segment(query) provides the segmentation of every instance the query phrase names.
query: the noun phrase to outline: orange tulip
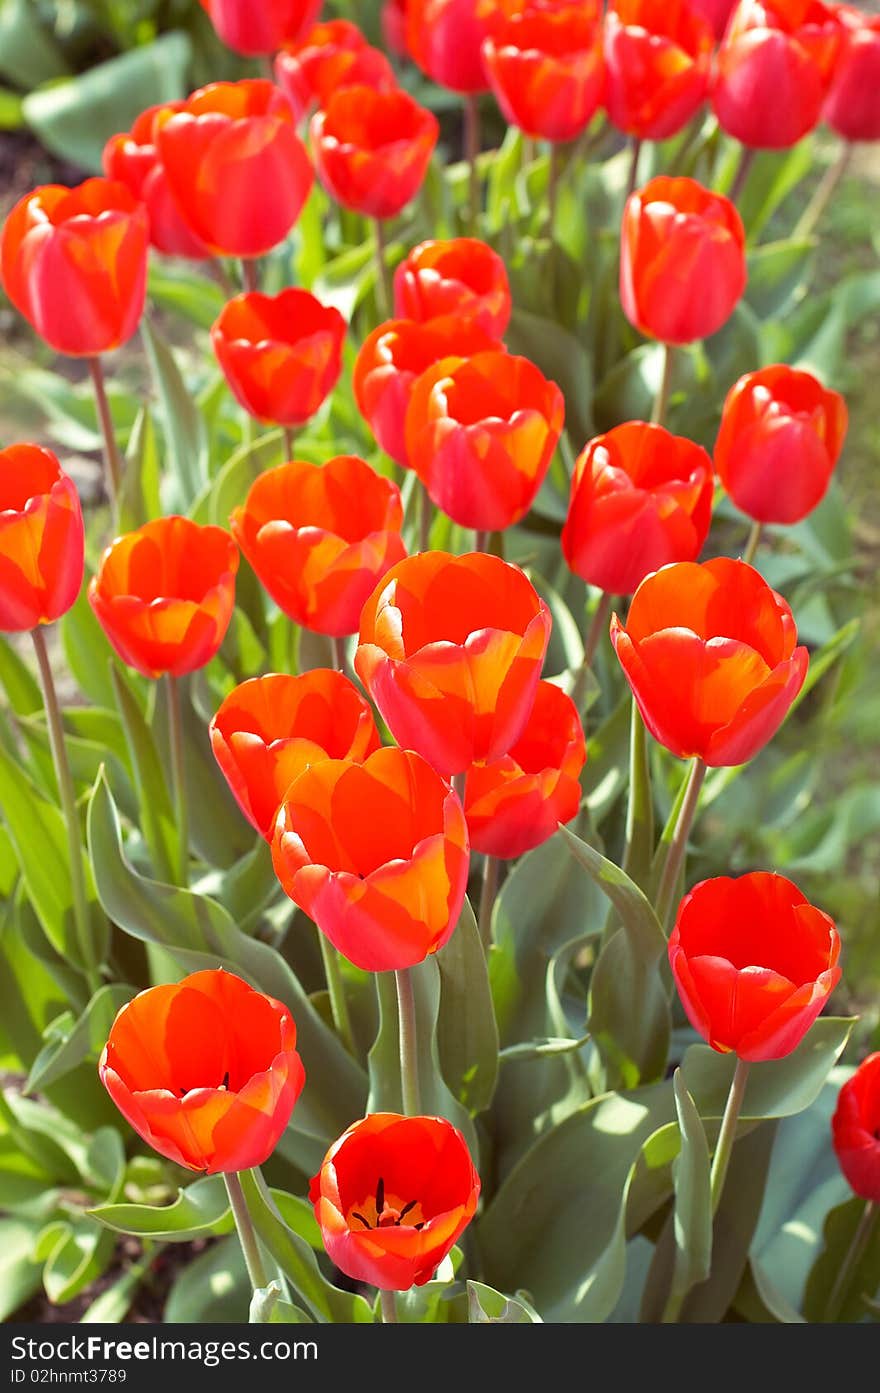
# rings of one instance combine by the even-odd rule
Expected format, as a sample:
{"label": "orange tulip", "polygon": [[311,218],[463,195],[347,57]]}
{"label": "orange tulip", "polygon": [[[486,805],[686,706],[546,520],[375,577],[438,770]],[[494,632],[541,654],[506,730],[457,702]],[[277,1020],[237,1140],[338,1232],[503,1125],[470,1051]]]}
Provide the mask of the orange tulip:
{"label": "orange tulip", "polygon": [[321,0],[255,0],[210,0],[200,0],[202,7],[207,11],[218,35],[227,46],[240,54],[251,56],[272,54],[284,44],[297,40],[313,22],[321,6]]}
{"label": "orange tulip", "polygon": [[401,318],[423,322],[447,315],[455,317],[459,324],[474,323],[494,340],[501,339],[511,316],[511,293],[505,264],[500,256],[485,243],[475,238],[463,237],[447,240],[428,240],[417,245],[396,269],[394,277],[394,313]]}
{"label": "orange tulip", "polygon": [[443,552],[424,552],[398,563],[380,583],[363,608],[355,668],[394,737],[404,746],[418,750],[441,773],[448,776],[467,770],[474,762],[498,760],[509,751],[524,730],[532,707],[551,628],[550,612],[520,568],[481,552],[456,557]]}
{"label": "orange tulip", "polygon": [[263,1164],[269,1158],[288,1123],[306,1076],[296,1047],[296,1025],[285,1006],[222,969],[194,972],[179,983],[152,987],[136,996],[118,1012],[100,1059],[99,1074],[114,1103],[135,1131],[159,1154],[187,1168],[209,1174],[238,1171]]}
{"label": "orange tulip", "polygon": [[89,601],[112,646],[124,662],[151,679],[168,673],[176,677],[204,666],[214,657],[225,635],[233,611],[235,580],[240,554],[230,534],[215,526],[200,526],[185,517],[171,516],[152,521],[133,532],[118,537],[106,548],[88,590]]}
{"label": "orange tulip", "polygon": [[0,451],[0,632],[25,631],[56,620],[72,606],[78,596],[84,573],[84,528],[79,498],[74,483],[63,471],[56,456],[47,449],[23,442]]}
{"label": "orange tulip", "polygon": [[418,753],[384,747],[360,763],[349,760],[326,760],[310,765],[288,789],[277,816],[272,844],[273,866],[283,888],[344,956],[361,969],[374,972],[407,969],[435,953],[448,941],[458,921],[467,885],[469,853],[466,821],[457,795]]}
{"label": "orange tulip", "polygon": [[741,561],[719,558],[700,564],[683,562],[669,565],[647,577],[635,592],[624,628],[615,614],[611,624],[611,639],[648,729],[657,740],[681,759],[699,755],[709,766],[733,766],[747,762],[773,737],[804,682],[808,665],[807,649],[796,646],[797,630],[789,606],[752,567]]}
{"label": "orange tulip", "polygon": [[251,487],[244,505],[235,509],[230,518],[233,533],[263,585],[282,610],[297,623],[317,632],[338,636],[355,633],[363,604],[377,583],[406,553],[400,533],[403,517],[399,488],[357,456],[338,456],[321,467],[298,459],[263,472]]}
{"label": "orange tulip", "polygon": [[330,1260],[348,1276],[384,1290],[407,1290],[428,1281],[475,1213],[481,1184],[463,1135],[444,1118],[374,1112],[351,1126],[330,1148],[317,1175],[312,1179],[309,1194]]}
{"label": "orange tulip", "polygon": [[319,177],[326,190],[344,207],[370,217],[383,219],[397,215],[416,196],[425,176],[440,129],[435,116],[407,93],[399,89],[380,91],[364,84],[339,88],[310,122],[311,145]]}
{"label": "orange tulip", "polygon": [[148,213],[123,184],[95,177],[72,189],[59,185],[44,185],[21,199],[9,213],[0,236],[0,272],[5,293],[39,336],[60,354],[91,357],[115,349],[132,338],[142,315],[145,296],[149,231]]}
{"label": "orange tulip", "polygon": [[504,529],[525,516],[547,472],[564,423],[564,401],[560,389],[526,359],[497,351],[477,354],[471,358],[447,358],[427,369],[415,383],[407,410],[405,436],[408,460],[436,505],[458,524],[482,530]]}
{"label": "orange tulip", "polygon": [[381,51],[371,46],[357,26],[346,20],[339,19],[316,24],[298,43],[287,45],[276,57],[274,70],[277,83],[287,97],[298,121],[316,105],[325,106],[334,91],[349,85],[365,85],[381,90],[393,89],[397,84],[392,65]]}
{"label": "orange tulip", "polygon": [[715,36],[708,22],[688,0],[614,0],[605,20],[606,85],[605,99],[611,121],[620,130],[638,139],[661,140],[680,131],[699,109],[707,95]]}
{"label": "orange tulip", "polygon": [[156,147],[156,131],[164,115],[184,109],[183,101],[150,107],[138,116],[130,131],[114,135],[106,142],[102,157],[103,169],[108,178],[125,184],[135,199],[146,204],[149,217],[151,243],[160,253],[200,260],[210,257],[211,251],[186,223],[170,191],[167,178]]}
{"label": "orange tulip", "polygon": [[579,4],[548,6],[527,4],[525,10],[506,19],[483,43],[482,56],[489,83],[505,118],[529,136],[556,142],[570,141],[583,133],[602,101],[605,79],[601,26],[595,13]]}
{"label": "orange tulip", "polygon": [[209,725],[213,753],[244,815],[267,841],[272,838],[277,811],[289,786],[307,766],[327,758],[362,762],[381,745],[370,706],[354,685],[338,670],[314,669],[297,676],[271,674],[242,682],[225,698]]}

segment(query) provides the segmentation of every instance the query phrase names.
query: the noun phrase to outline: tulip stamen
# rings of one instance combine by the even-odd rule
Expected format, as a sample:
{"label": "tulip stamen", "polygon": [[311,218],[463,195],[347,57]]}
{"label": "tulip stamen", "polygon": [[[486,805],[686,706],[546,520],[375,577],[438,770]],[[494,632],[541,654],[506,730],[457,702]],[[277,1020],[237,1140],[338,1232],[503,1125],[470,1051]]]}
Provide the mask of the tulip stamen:
{"label": "tulip stamen", "polygon": [[[223,1079],[217,1089],[224,1090],[228,1089],[230,1075],[228,1070],[224,1074]],[[179,1090],[181,1097],[185,1096],[188,1092],[193,1091],[188,1087],[181,1087]]]}
{"label": "tulip stamen", "polygon": [[[419,1201],[415,1199],[405,1203],[397,1210],[393,1204],[386,1208],[386,1200],[384,1179],[380,1177],[376,1185],[375,1198],[375,1221],[371,1221],[360,1211],[352,1211],[351,1218],[356,1219],[368,1230],[401,1226],[409,1213],[417,1207]],[[408,1226],[417,1229],[424,1227],[425,1220]]]}
{"label": "tulip stamen", "polygon": [[380,1177],[377,1183],[375,1199],[377,1215],[377,1219],[380,1218],[385,1206],[385,1194],[384,1179]]}

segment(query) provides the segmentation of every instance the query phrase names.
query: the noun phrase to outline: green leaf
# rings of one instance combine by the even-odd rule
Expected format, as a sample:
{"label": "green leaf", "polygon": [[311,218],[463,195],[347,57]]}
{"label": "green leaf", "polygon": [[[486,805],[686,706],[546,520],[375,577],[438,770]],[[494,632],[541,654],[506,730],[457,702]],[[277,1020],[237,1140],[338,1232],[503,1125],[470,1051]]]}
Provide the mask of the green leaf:
{"label": "green leaf", "polygon": [[206,269],[197,268],[195,263],[178,262],[164,258],[151,261],[148,279],[148,293],[150,300],[164,310],[183,316],[202,329],[210,329],[222,309],[226,299],[223,289],[209,276]]}
{"label": "green leaf", "polygon": [[173,511],[185,512],[208,479],[208,445],[204,422],[188,389],[168,343],[146,315],[141,322],[141,334],[160,402],[163,427],[171,470],[171,491],[165,504]]}
{"label": "green leaf", "polygon": [[252,1296],[249,1311],[249,1323],[313,1323],[310,1317],[300,1308],[281,1299],[281,1285],[273,1280],[265,1287],[256,1289]]}
{"label": "green leaf", "polygon": [[41,1280],[41,1266],[32,1259],[34,1245],[40,1228],[38,1221],[3,1215],[0,1219],[0,1320],[5,1321],[40,1288]]}
{"label": "green leaf", "polygon": [[133,994],[133,989],[123,984],[109,984],[98,989],[77,1022],[71,1019],[70,1027],[61,1032],[52,1032],[32,1065],[25,1087],[27,1093],[41,1091],[63,1077],[87,1059],[97,1060],[118,1010]]}
{"label": "green leaf", "polygon": [[43,707],[42,695],[38,682],[25,662],[5,638],[0,638],[0,681],[13,711],[18,715],[26,716],[41,711]]}
{"label": "green leaf", "polygon": [[435,956],[440,978],[440,1001],[437,1029],[438,1052],[443,1076],[457,1098],[473,1116],[487,1108],[492,1100],[498,1073],[498,1037],[485,954],[470,901],[465,899],[459,922],[449,941]]}
{"label": "green leaf", "polygon": [[193,506],[192,513],[197,521],[228,528],[230,516],[234,508],[243,504],[250,488],[260,474],[284,460],[283,433],[276,430],[260,436],[254,441],[243,445],[233,453],[217,474],[204,488]]}
{"label": "green leaf", "polygon": [[176,824],[166,776],[148,724],[126,678],[114,664],[110,674],[117,706],[124,730],[140,806],[141,828],[159,877],[170,881],[173,877],[174,860],[177,853]]}
{"label": "green leaf", "polygon": [[479,1282],[468,1280],[466,1284],[468,1299],[468,1323],[542,1323],[541,1317],[523,1296],[515,1297],[506,1296]]}
{"label": "green leaf", "polygon": [[119,1323],[123,1321],[134,1303],[138,1288],[147,1275],[152,1259],[148,1258],[133,1265],[118,1278],[114,1283],[99,1294],[80,1318],[79,1324],[96,1323],[100,1324]]}
{"label": "green leaf", "polygon": [[30,89],[68,74],[69,67],[62,50],[31,0],[3,0],[0,10],[0,74],[18,87]]}
{"label": "green leaf", "polygon": [[874,1207],[867,1236],[844,1284],[836,1317],[829,1307],[837,1279],[856,1241],[856,1233],[865,1214],[866,1206],[864,1199],[854,1196],[829,1212],[822,1230],[823,1246],[807,1282],[804,1299],[804,1317],[809,1322],[825,1323],[832,1317],[843,1323],[862,1321],[872,1308],[868,1303],[880,1293],[880,1208]]}
{"label": "green leaf", "polygon": [[120,532],[130,531],[161,515],[162,509],[159,490],[161,471],[157,434],[149,408],[145,406],[139,411],[129,439],[119,497],[119,516],[118,527]]}
{"label": "green leaf", "polygon": [[712,1251],[712,1214],[709,1147],[702,1122],[693,1100],[683,1083],[681,1069],[676,1069],[672,1079],[681,1143],[680,1152],[672,1167],[675,1200],[674,1213],[675,1258],[671,1292],[673,1300],[682,1301],[693,1286],[709,1277]]}
{"label": "green leaf", "polygon": [[782,314],[788,306],[802,291],[808,279],[816,249],[814,239],[791,239],[762,244],[750,250],[747,257],[748,279],[745,295],[748,302],[760,319],[765,320]]}
{"label": "green leaf", "polygon": [[199,1238],[216,1236],[231,1232],[234,1226],[225,1185],[221,1176],[210,1176],[198,1180],[179,1190],[176,1199],[169,1205],[155,1206],[130,1203],[116,1203],[100,1205],[90,1210],[90,1214],[109,1229],[141,1238],[165,1242],[186,1242]]}
{"label": "green leaf", "polygon": [[75,603],[60,620],[59,628],[66,666],[84,695],[102,708],[114,709],[114,691],[110,676],[110,664],[115,661],[109,642],[88,601],[88,575],[86,575],[83,586]]}
{"label": "green leaf", "polygon": [[230,1235],[223,1238],[188,1264],[176,1279],[167,1299],[163,1317],[166,1324],[224,1324],[245,1322],[251,1294],[250,1285],[237,1236]]}
{"label": "green leaf", "polygon": [[592,390],[592,369],[590,359],[582,343],[558,323],[515,307],[505,337],[509,351],[526,357],[537,365],[545,376],[558,385],[565,399],[566,427],[574,442],[585,442],[593,433],[591,408]]}

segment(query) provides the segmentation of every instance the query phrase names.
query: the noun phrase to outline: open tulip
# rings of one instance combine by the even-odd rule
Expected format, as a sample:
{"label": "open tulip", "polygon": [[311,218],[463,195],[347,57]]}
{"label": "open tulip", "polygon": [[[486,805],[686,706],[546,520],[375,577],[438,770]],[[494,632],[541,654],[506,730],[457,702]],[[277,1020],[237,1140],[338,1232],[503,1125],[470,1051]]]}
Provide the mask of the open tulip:
{"label": "open tulip", "polygon": [[349,1277],[384,1290],[406,1290],[429,1281],[474,1214],[480,1193],[480,1180],[462,1134],[443,1118],[374,1112],[353,1125],[332,1145],[311,1185],[309,1194],[330,1260]]}
{"label": "open tulip", "polygon": [[647,727],[656,740],[682,759],[697,755],[710,766],[732,766],[747,762],[772,738],[801,688],[808,668],[808,650],[797,646],[797,630],[789,606],[752,567],[741,561],[719,558],[700,564],[686,562],[669,565],[647,577],[635,592],[624,628],[615,614],[611,626],[612,641]]}
{"label": "open tulip", "polygon": [[526,727],[507,755],[493,762],[473,765],[466,775],[465,808],[471,847],[475,851],[502,858],[514,858],[546,841],[563,824],[575,817],[581,800],[579,778],[586,759],[585,736],[574,701],[552,682],[540,681]]}
{"label": "open tulip", "polygon": [[589,441],[575,462],[569,510],[562,534],[562,549],[569,567],[588,583],[611,594],[632,595],[646,575],[673,561],[695,561],[708,535],[714,488],[712,463],[705,449],[656,425],[633,420]]}
{"label": "open tulip", "polygon": [[358,408],[381,448],[398,464],[408,466],[405,432],[406,412],[414,382],[425,370],[442,359],[454,355],[464,356],[490,350],[502,351],[504,347],[467,316],[463,321],[454,313],[421,323],[408,318],[383,322],[367,336],[358,353],[353,370],[353,387]]}
{"label": "open tulip", "polygon": [[532,707],[551,628],[550,612],[520,568],[480,552],[457,557],[443,552],[423,552],[396,565],[381,582],[363,608],[355,668],[394,737],[402,745],[419,751],[437,770],[447,776],[466,771],[477,760],[492,761],[505,755],[523,732]]}
{"label": "open tulip", "polygon": [[850,5],[838,5],[835,12],[842,25],[841,49],[833,70],[831,83],[822,113],[825,122],[846,141],[874,141],[880,139],[880,16],[865,13]]}
{"label": "open tulip", "polygon": [[39,336],[58,352],[71,356],[92,357],[117,348],[133,336],[144,309],[150,222],[145,208],[122,183],[95,177],[73,188],[56,185],[40,186],[17,203],[7,217],[0,235],[0,272],[5,293]]}
{"label": "open tulip", "polygon": [[741,510],[758,522],[791,524],[804,518],[824,497],[846,433],[848,414],[842,395],[826,388],[810,373],[777,364],[745,375],[733,387],[725,400],[714,456],[716,471],[726,491]]}
{"label": "open tulip", "polygon": [[214,351],[229,386],[240,404],[255,418],[289,427],[301,426],[315,414],[340,377],[346,324],[338,309],[324,305],[307,290],[289,287],[273,297],[256,291],[236,296],[223,307],[210,332]]}
{"label": "open tulip", "polygon": [[370,706],[355,686],[338,670],[314,669],[299,675],[271,674],[247,680],[233,689],[220,705],[208,728],[214,755],[244,815],[266,840],[271,839],[277,811],[289,786],[307,766],[325,758],[362,761],[381,744]]}
{"label": "open tulip", "polygon": [[96,575],[90,580],[88,599],[112,646],[125,663],[154,679],[168,672],[174,678],[206,665],[219,649],[231,619],[239,554],[231,535],[217,526],[200,526],[184,516],[170,516],[154,520],[136,530],[116,538],[103,552]]}
{"label": "open tulip", "polygon": [[562,430],[565,404],[561,391],[527,359],[498,351],[441,360],[418,378],[412,390],[405,423],[406,452],[410,466],[422,480],[433,502],[458,524],[480,530],[505,529],[526,514],[546,474]]}
{"label": "open tulip", "polygon": [[874,1052],[864,1059],[855,1072],[841,1087],[832,1121],[832,1134],[834,1149],[843,1174],[856,1194],[870,1202],[880,1203],[880,1052]]}
{"label": "open tulip", "polygon": [[810,904],[794,883],[777,874],[754,872],[737,878],[719,877],[698,883],[682,900],[668,944],[669,960],[680,998],[691,1023],[712,1048],[720,1052],[735,1052],[741,1060],[753,1062],[783,1058],[796,1048],[821,1011],[840,978],[838,933],[830,917]]}
{"label": "open tulip", "polygon": [[283,44],[297,40],[312,24],[320,9],[322,0],[256,0],[200,0],[221,40],[234,51],[246,56],[269,55],[277,51]]}
{"label": "open tulip", "polygon": [[[732,202],[689,178],[658,176],[629,196],[624,209],[621,237],[620,296],[626,316],[639,331],[669,344],[683,344],[711,335],[728,321],[746,286],[745,234],[741,218]],[[697,284],[701,294],[693,294]]]}
{"label": "open tulip", "polygon": [[337,950],[358,967],[375,972],[406,969],[435,953],[448,941],[458,921],[467,885],[469,854],[466,821],[457,795],[418,753],[384,747],[359,764],[350,760],[326,760],[310,765],[288,789],[277,816],[272,844],[273,865],[284,890],[316,924]]}
{"label": "open tulip", "polygon": [[184,104],[177,102],[150,107],[138,116],[130,131],[113,135],[103,149],[102,164],[107,177],[125,185],[136,199],[146,205],[149,216],[150,238],[151,243],[160,253],[199,260],[209,258],[211,251],[185,222],[169,189],[167,178],[156,148],[156,130],[163,114],[180,110]]}
{"label": "open tulip", "polygon": [[114,1103],[136,1132],[159,1154],[187,1168],[209,1174],[238,1171],[263,1164],[269,1158],[288,1123],[306,1076],[296,1047],[296,1026],[286,1006],[227,971],[208,970],[194,973],[175,984],[155,986],[136,996],[117,1013],[100,1059],[99,1074]]}
{"label": "open tulip", "polygon": [[489,83],[505,118],[529,136],[557,142],[571,141],[583,133],[602,101],[605,79],[601,25],[593,12],[579,4],[566,4],[548,8],[531,6],[501,22],[483,42],[482,55]]}
{"label": "open tulip", "polygon": [[410,55],[422,71],[440,85],[460,93],[473,93],[486,90],[489,85],[484,66],[482,48],[483,41],[490,36],[503,13],[501,0],[406,0],[406,40]]}
{"label": "open tulip", "polygon": [[446,240],[426,240],[414,248],[397,268],[394,277],[394,311],[399,318],[424,322],[442,316],[455,316],[459,324],[474,323],[494,340],[501,339],[511,316],[511,293],[505,264],[501,257],[485,243],[475,238],[462,237]]}
{"label": "open tulip", "polygon": [[236,82],[217,82],[195,91],[176,112],[167,111],[158,118],[156,141],[171,193],[188,227],[216,254],[246,258],[260,257],[283,240],[296,222],[312,186],[313,173],[306,149],[296,132],[294,115],[287,100],[271,81],[263,79],[247,79]]}
{"label": "open tulip", "polygon": [[318,173],[325,188],[342,206],[370,217],[383,219],[395,216],[413,199],[424,179],[440,129],[435,116],[407,93],[399,89],[380,91],[365,85],[344,86],[332,95],[323,109],[317,112],[310,123],[310,139]]}
{"label": "open tulip", "polygon": [[74,604],[82,584],[84,568],[84,528],[79,498],[73,481],[64,473],[56,456],[49,450],[31,443],[19,443],[0,451],[0,632],[24,631],[55,621]]}
{"label": "open tulip", "polygon": [[338,456],[321,467],[302,460],[291,461],[264,472],[251,487],[244,505],[234,510],[230,520],[233,533],[260,580],[277,604],[291,619],[309,629],[338,637],[356,632],[362,606],[378,582],[406,553],[400,533],[403,517],[399,488],[357,456]]}
{"label": "open tulip", "polygon": [[287,97],[298,120],[305,116],[313,107],[325,105],[335,90],[351,85],[364,85],[384,90],[396,87],[396,79],[390,62],[381,51],[371,46],[356,25],[346,20],[339,19],[317,24],[297,43],[286,46],[276,57],[274,72],[279,86]]}
{"label": "open tulip", "polygon": [[834,10],[817,0],[775,0],[771,6],[762,0],[741,0],[733,12],[716,56],[712,89],[712,105],[721,128],[748,147],[758,149],[778,149],[792,146],[818,124],[840,48],[844,30]]}
{"label": "open tulip", "polygon": [[639,139],[659,140],[678,133],[694,115],[707,95],[714,40],[709,23],[688,0],[614,0],[605,20],[606,104],[611,121],[620,130]]}

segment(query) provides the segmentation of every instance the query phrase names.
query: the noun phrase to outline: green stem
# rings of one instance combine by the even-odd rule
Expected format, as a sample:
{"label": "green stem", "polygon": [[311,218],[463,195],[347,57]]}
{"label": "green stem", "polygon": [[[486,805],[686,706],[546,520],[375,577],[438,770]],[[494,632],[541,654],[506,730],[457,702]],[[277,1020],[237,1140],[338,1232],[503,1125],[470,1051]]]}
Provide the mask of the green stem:
{"label": "green stem", "polygon": [[465,157],[469,165],[470,229],[472,235],[477,236],[479,225],[480,199],[480,183],[477,163],[481,142],[479,99],[476,93],[469,93],[464,95],[464,139]]}
{"label": "green stem", "polygon": [[355,1055],[355,1048],[350,1014],[345,994],[338,952],[320,929],[318,934],[334,1026],[343,1043],[350,1054]]}
{"label": "green stem", "polygon": [[662,426],[665,424],[666,415],[671,386],[674,354],[673,346],[667,343],[663,345],[664,355],[661,379],[654,402],[651,417],[651,423]]}
{"label": "green stem", "polygon": [[416,1030],[415,1001],[410,968],[395,971],[399,1019],[399,1047],[403,1111],[408,1116],[418,1116],[421,1112]]}
{"label": "green stem", "polygon": [[717,1212],[722,1195],[744,1097],[750,1066],[748,1061],[738,1058],[730,1088],[712,1161],[710,1181],[712,1215]]}
{"label": "green stem", "polygon": [[118,499],[122,476],[122,463],[115,436],[102,365],[100,357],[95,356],[88,360],[95,398],[96,406],[104,442],[105,480],[114,521],[117,515]]}
{"label": "green stem", "polygon": [[754,565],[754,559],[761,541],[763,525],[760,521],[755,521],[750,530],[745,548],[742,555],[742,560],[750,565]]}
{"label": "green stem", "polygon": [[334,667],[345,675],[346,669],[346,660],[344,640],[338,636],[332,636],[331,641],[333,656]]}
{"label": "green stem", "polygon": [[548,203],[548,234],[551,241],[553,240],[556,216],[558,188],[560,169],[560,146],[555,142],[551,144],[548,177],[547,195]]}
{"label": "green stem", "polygon": [[475,551],[480,552],[485,552],[487,547],[488,539],[489,534],[487,530],[480,529],[476,529],[474,547]]}
{"label": "green stem", "polygon": [[92,994],[100,987],[101,981],[93,950],[83,863],[83,852],[74,786],[67,753],[61,712],[57,697],[43,630],[37,626],[31,632],[39,670],[51,749],[67,836],[75,929],[84,971]]}
{"label": "green stem", "polygon": [[639,160],[642,147],[642,141],[634,136],[631,141],[631,156],[630,169],[627,187],[627,198],[636,190],[638,179],[638,172]]}
{"label": "green stem", "polygon": [[613,601],[611,594],[607,592],[602,592],[585,639],[583,660],[575,676],[571,694],[572,699],[579,712],[581,707],[588,677],[597,649],[607,625]]}
{"label": "green stem", "polygon": [[796,225],[793,235],[794,239],[804,239],[812,235],[832,197],[852,158],[853,144],[845,141],[836,159],[827,169],[806,209]]}
{"label": "green stem", "polygon": [[500,864],[498,858],[487,854],[484,858],[484,864],[479,906],[478,923],[480,938],[487,955],[491,945],[491,926],[492,912],[498,888]]}
{"label": "green stem", "polygon": [[242,282],[243,288],[246,293],[252,293],[259,291],[259,275],[258,262],[252,258],[242,258],[241,263]]}
{"label": "green stem", "polygon": [[625,845],[623,868],[628,873],[636,860],[649,865],[654,841],[653,808],[646,728],[634,696],[632,700],[631,719],[629,772],[629,793],[625,834]]}
{"label": "green stem", "polygon": [[463,809],[465,805],[466,777],[466,770],[453,776],[451,780],[451,786],[456,793]]}
{"label": "green stem", "polygon": [[419,517],[419,551],[425,551],[429,549],[430,541],[430,535],[434,514],[434,506],[425,484],[420,484]]}
{"label": "green stem", "polygon": [[184,756],[184,742],[179,679],[168,673],[167,680],[170,755],[171,759],[172,788],[175,811],[177,838],[177,854],[176,877],[178,885],[186,887],[188,880],[189,842],[189,825]]}
{"label": "green stem", "polygon": [[736,203],[745,186],[751,167],[757,152],[754,148],[744,147],[740,159],[736,173],[728,197],[732,202]]}
{"label": "green stem", "polygon": [[398,1323],[395,1291],[382,1290],[379,1294],[380,1296],[380,1306],[383,1323]]}
{"label": "green stem", "polygon": [[393,287],[386,257],[387,251],[383,224],[381,218],[375,217],[373,221],[374,237],[374,251],[377,285],[377,305],[382,321],[391,319],[393,302]]}
{"label": "green stem", "polygon": [[833,1323],[837,1321],[846,1296],[847,1290],[855,1274],[870,1241],[875,1222],[880,1216],[880,1205],[873,1201],[867,1200],[849,1246],[839,1269],[823,1315],[823,1323]]}
{"label": "green stem", "polygon": [[295,457],[296,433],[291,427],[283,427],[283,434],[285,457],[287,461],[293,461]]}
{"label": "green stem", "polygon": [[239,1177],[238,1172],[226,1172],[224,1179],[237,1232],[252,1288],[255,1291],[267,1287],[268,1281],[258,1242]]}
{"label": "green stem", "polygon": [[701,790],[708,769],[703,760],[697,756],[693,760],[688,776],[685,794],[672,840],[669,846],[658,890],[655,908],[660,925],[665,929],[685,854],[688,839],[696,811]]}

